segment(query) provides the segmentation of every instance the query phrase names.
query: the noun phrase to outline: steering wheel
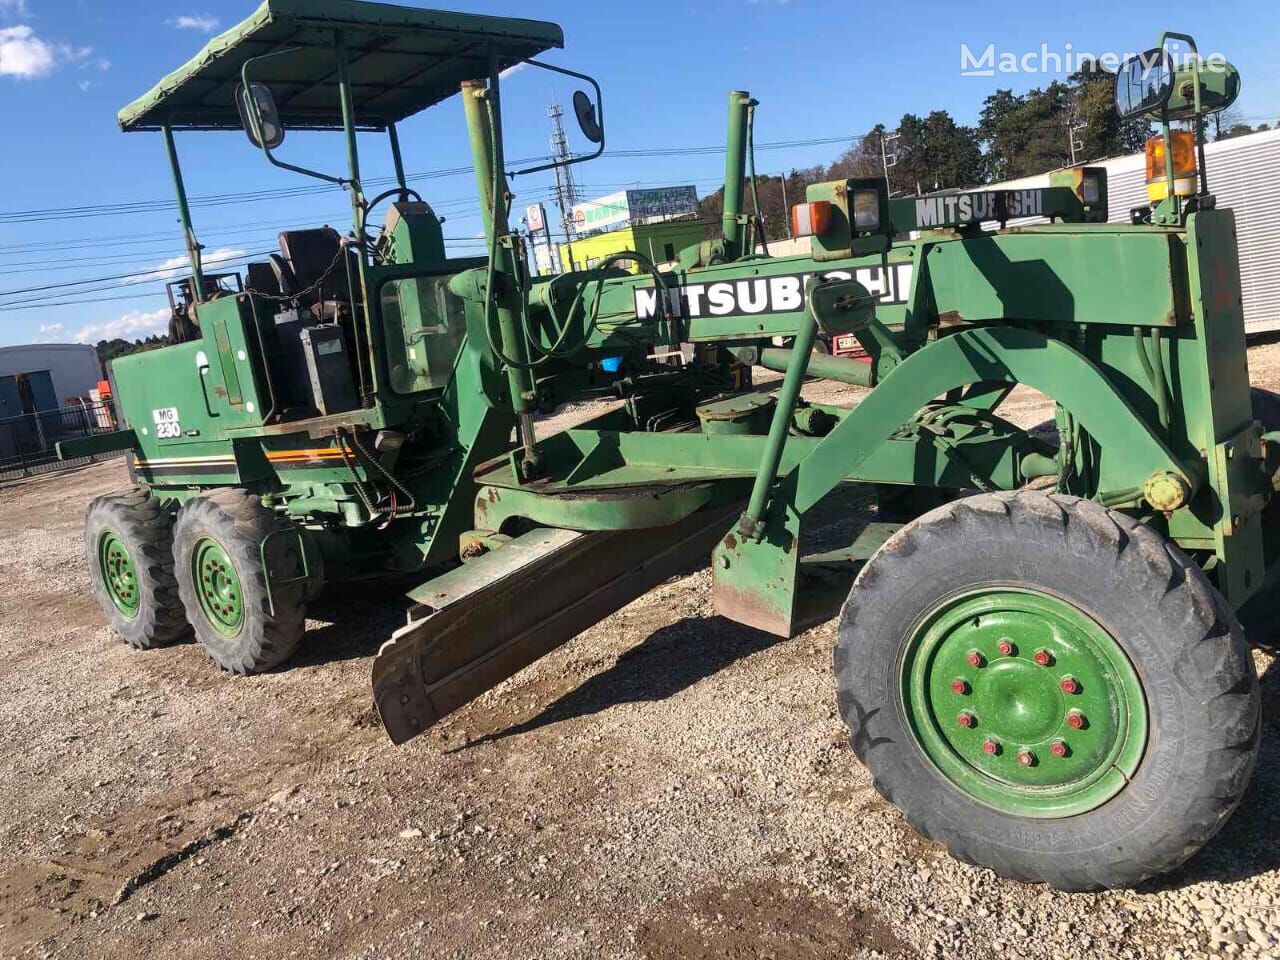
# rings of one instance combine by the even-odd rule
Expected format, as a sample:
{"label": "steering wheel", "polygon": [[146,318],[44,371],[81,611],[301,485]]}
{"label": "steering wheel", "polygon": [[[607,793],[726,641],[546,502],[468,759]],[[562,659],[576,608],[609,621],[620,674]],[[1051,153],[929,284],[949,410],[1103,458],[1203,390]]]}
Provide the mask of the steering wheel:
{"label": "steering wheel", "polygon": [[397,186],[381,193],[363,204],[365,221],[368,222],[370,214],[375,207],[392,196],[398,196],[402,202],[406,202],[411,198],[420,203],[426,202],[416,190]]}

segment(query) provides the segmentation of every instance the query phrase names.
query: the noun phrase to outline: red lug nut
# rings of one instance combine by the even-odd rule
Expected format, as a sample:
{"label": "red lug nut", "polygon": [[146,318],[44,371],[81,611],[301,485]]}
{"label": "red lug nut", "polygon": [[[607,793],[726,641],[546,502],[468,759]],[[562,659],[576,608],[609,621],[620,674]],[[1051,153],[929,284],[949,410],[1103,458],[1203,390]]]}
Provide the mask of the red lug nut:
{"label": "red lug nut", "polygon": [[1056,740],[1051,743],[1050,750],[1051,754],[1056,757],[1064,757],[1068,755],[1069,751],[1068,745],[1063,740]]}
{"label": "red lug nut", "polygon": [[1074,677],[1066,676],[1061,681],[1060,687],[1065,693],[1072,694],[1076,694],[1080,692],[1081,687],[1079,683]]}
{"label": "red lug nut", "polygon": [[993,756],[998,755],[1001,751],[1001,746],[998,741],[991,739],[987,739],[983,744],[983,749],[986,754]]}
{"label": "red lug nut", "polygon": [[971,728],[976,725],[977,719],[975,715],[968,711],[962,711],[957,718],[957,723],[961,726],[967,728]]}
{"label": "red lug nut", "polygon": [[1036,765],[1036,757],[1029,749],[1023,749],[1018,752],[1017,757],[1018,763],[1025,767],[1030,767]]}
{"label": "red lug nut", "polygon": [[970,685],[963,679],[958,678],[952,681],[951,688],[952,692],[959,695],[967,695],[970,691]]}
{"label": "red lug nut", "polygon": [[981,667],[985,664],[985,659],[979,651],[975,650],[970,650],[966,656],[966,660],[969,665],[976,668]]}
{"label": "red lug nut", "polygon": [[1053,658],[1049,651],[1044,649],[1040,649],[1035,652],[1033,658],[1035,663],[1041,666],[1048,666],[1052,664]]}
{"label": "red lug nut", "polygon": [[1066,720],[1067,724],[1074,729],[1083,729],[1086,724],[1085,716],[1079,710],[1072,710],[1067,713]]}
{"label": "red lug nut", "polygon": [[1001,639],[998,644],[998,649],[1002,656],[1011,656],[1015,652],[1015,648],[1012,642],[1007,639]]}

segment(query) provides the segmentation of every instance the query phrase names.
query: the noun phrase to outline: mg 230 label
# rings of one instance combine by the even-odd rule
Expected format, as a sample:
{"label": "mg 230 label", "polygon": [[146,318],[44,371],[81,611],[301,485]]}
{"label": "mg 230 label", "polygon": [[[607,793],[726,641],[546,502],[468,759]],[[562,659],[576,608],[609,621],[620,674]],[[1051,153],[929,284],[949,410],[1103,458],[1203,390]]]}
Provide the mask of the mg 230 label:
{"label": "mg 230 label", "polygon": [[167,439],[180,437],[182,433],[180,424],[178,411],[176,407],[154,409],[152,412],[157,439]]}

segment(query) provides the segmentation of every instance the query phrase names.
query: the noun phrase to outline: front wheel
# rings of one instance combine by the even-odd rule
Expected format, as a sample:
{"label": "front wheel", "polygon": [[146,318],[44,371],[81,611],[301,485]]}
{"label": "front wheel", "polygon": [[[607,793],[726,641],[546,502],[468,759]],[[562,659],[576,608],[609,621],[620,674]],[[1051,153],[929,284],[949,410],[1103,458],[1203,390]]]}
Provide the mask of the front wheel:
{"label": "front wheel", "polygon": [[1165,538],[1124,515],[1073,497],[1022,492],[972,497],[935,510],[899,531],[864,567],[842,612],[835,662],[839,702],[857,753],[871,771],[881,794],[899,807],[917,830],[945,845],[960,859],[992,868],[1003,876],[1074,890],[1127,886],[1176,867],[1209,840],[1240,801],[1256,761],[1260,725],[1258,682],[1241,629],[1202,571]]}

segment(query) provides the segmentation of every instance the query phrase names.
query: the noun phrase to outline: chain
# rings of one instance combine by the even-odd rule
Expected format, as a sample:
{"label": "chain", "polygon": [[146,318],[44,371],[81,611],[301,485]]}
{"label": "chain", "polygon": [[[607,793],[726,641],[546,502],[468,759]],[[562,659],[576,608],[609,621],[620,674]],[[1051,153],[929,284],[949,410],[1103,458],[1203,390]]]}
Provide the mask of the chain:
{"label": "chain", "polygon": [[318,290],[329,278],[333,271],[346,253],[348,242],[346,238],[340,238],[338,250],[331,262],[313,284],[303,290],[287,295],[275,295],[249,288],[249,292],[262,299],[274,302],[291,302],[306,296]]}

